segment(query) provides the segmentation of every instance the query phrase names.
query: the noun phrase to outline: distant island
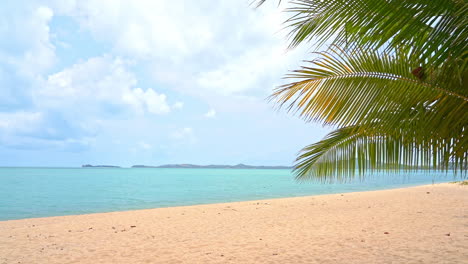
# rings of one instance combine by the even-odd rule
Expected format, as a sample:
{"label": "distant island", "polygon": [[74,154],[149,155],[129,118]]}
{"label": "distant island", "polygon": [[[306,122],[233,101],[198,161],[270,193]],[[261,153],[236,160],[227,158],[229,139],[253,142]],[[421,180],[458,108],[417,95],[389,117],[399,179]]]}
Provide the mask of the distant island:
{"label": "distant island", "polygon": [[242,164],[232,165],[204,165],[184,164],[168,164],[164,165],[156,166],[138,165],[135,165],[131,167],[134,168],[201,168],[222,169],[291,169],[294,167],[286,166],[255,166]]}
{"label": "distant island", "polygon": [[[257,166],[241,164],[233,165],[206,165],[184,164],[166,164],[164,165],[155,166],[141,165],[134,165],[130,168],[167,168],[190,169],[291,169],[294,167],[288,166]],[[97,165],[85,164],[80,167],[85,168],[121,168],[123,167],[112,165]]]}
{"label": "distant island", "polygon": [[121,168],[120,166],[108,165],[96,165],[86,164],[81,166],[84,168]]}

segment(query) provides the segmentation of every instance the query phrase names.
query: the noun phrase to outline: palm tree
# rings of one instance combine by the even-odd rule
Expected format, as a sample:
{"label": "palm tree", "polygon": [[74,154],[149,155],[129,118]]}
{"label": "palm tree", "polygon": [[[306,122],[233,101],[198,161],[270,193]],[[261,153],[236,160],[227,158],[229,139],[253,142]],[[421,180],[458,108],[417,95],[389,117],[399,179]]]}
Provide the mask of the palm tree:
{"label": "palm tree", "polygon": [[324,46],[325,42],[331,43],[325,51],[315,53],[317,59],[306,61],[306,65],[286,76],[291,82],[277,88],[269,99],[299,115],[307,121],[316,121],[336,129],[320,141],[303,148],[296,161],[295,170],[298,180],[313,179],[322,181],[347,180],[377,170],[397,171],[430,168],[436,170],[453,170],[466,176],[468,165],[468,50],[468,3],[464,0],[417,0],[413,1],[391,0],[293,0],[287,10],[292,16],[285,22],[290,30],[290,49],[312,40]]}

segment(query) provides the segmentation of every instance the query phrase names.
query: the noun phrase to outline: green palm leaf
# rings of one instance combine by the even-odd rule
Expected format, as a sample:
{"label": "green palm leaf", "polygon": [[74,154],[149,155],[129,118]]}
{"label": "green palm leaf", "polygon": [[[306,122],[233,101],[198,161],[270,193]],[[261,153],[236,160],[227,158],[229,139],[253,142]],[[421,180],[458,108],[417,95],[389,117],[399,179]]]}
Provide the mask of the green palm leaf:
{"label": "green palm leaf", "polygon": [[445,105],[437,102],[451,101],[443,115],[450,113],[457,116],[466,112],[468,104],[468,97],[463,94],[459,94],[446,87],[436,86],[433,80],[438,78],[434,76],[428,77],[425,81],[421,81],[410,72],[414,69],[414,62],[403,53],[398,51],[391,54],[375,51],[366,51],[359,49],[344,51],[333,46],[328,52],[317,52],[319,58],[309,61],[307,65],[287,76],[287,78],[297,80],[282,86],[276,89],[270,99],[274,100],[282,106],[286,104],[288,109],[297,112],[308,121],[322,121],[325,125],[348,126],[379,118],[386,119],[393,127],[403,116],[394,114],[394,111],[410,113],[410,109],[423,102],[436,104],[440,108]]}
{"label": "green palm leaf", "polygon": [[391,54],[360,49],[344,50],[332,46],[329,51],[316,53],[319,57],[286,77],[297,81],[278,87],[270,99],[296,113],[308,121],[319,121],[326,125],[342,127],[328,135],[324,140],[306,147],[298,158],[295,170],[299,179],[313,178],[323,180],[352,178],[355,174],[364,175],[367,171],[382,170],[396,170],[425,167],[442,170],[452,167],[457,170],[463,169],[467,161],[468,146],[466,138],[466,132],[468,121],[468,99],[465,95],[454,92],[452,87],[459,82],[452,82],[450,87],[441,86],[438,75],[446,73],[441,69],[427,69],[431,73],[422,80],[411,73],[414,61],[402,51],[397,50]]}
{"label": "green palm leaf", "polygon": [[440,64],[450,57],[462,57],[466,60],[466,55],[468,34],[466,28],[468,21],[468,2],[457,0],[421,0],[417,1],[383,0],[331,0],[327,1],[309,0],[290,1],[292,6],[287,10],[292,13],[291,18],[286,22],[290,29],[290,47],[295,47],[301,43],[316,40],[321,43],[332,40],[335,45],[342,46],[349,44],[354,44],[364,48],[376,49],[380,47],[394,48],[404,46],[413,48],[412,53],[420,55],[421,62],[428,60],[432,63]]}
{"label": "green palm leaf", "polygon": [[317,121],[337,129],[321,141],[304,148],[298,157],[295,171],[298,179],[343,180],[375,170],[393,170],[429,168],[440,170],[452,169],[456,172],[461,171],[466,175],[468,158],[468,40],[468,3],[463,0],[422,0],[410,1],[388,0],[332,0],[328,1],[310,0],[290,0],[291,7],[286,10],[292,14],[286,23],[290,30],[290,48],[305,42],[316,41],[320,46],[327,42],[333,43],[327,51],[316,53],[317,59],[306,61],[306,65],[286,76],[291,82],[276,89],[270,98],[280,106],[298,114],[307,121]]}
{"label": "green palm leaf", "polygon": [[323,140],[305,147],[301,152],[296,161],[295,171],[297,180],[317,180],[322,182],[345,181],[352,179],[357,175],[361,177],[377,171],[396,172],[423,169],[445,170],[452,169],[456,172],[460,171],[466,176],[468,158],[466,154],[468,150],[466,140],[459,136],[450,138],[433,135],[415,138],[413,131],[402,130],[378,132],[378,129],[370,129],[371,132],[353,127],[344,127],[329,133]]}

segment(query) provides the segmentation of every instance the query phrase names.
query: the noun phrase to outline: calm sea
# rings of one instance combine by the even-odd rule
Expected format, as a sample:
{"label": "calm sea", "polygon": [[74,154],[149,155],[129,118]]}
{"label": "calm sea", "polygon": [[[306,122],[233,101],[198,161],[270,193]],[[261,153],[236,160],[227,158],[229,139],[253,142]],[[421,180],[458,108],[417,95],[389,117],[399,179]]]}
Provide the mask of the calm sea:
{"label": "calm sea", "polygon": [[310,182],[302,183],[297,182],[289,170],[253,170],[231,169],[158,169],[80,168],[0,168],[0,220],[80,214],[188,205],[227,202],[286,197],[385,189],[450,181],[454,180],[453,174],[431,174],[424,172],[396,175],[385,174],[368,178],[363,182],[356,181],[342,184],[323,184]]}

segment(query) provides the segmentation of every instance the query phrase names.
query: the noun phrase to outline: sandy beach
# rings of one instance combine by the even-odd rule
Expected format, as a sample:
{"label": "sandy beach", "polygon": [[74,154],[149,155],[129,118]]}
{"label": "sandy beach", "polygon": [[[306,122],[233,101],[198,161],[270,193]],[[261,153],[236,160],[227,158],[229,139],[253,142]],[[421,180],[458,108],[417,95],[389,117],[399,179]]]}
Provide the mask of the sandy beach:
{"label": "sandy beach", "polygon": [[179,207],[132,211],[6,221],[0,222],[0,263],[468,263],[468,187],[449,183],[400,189],[304,197]]}

